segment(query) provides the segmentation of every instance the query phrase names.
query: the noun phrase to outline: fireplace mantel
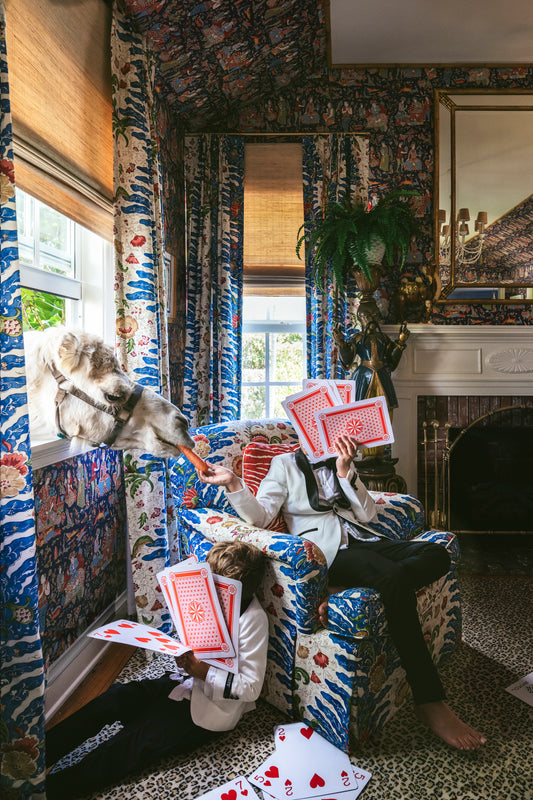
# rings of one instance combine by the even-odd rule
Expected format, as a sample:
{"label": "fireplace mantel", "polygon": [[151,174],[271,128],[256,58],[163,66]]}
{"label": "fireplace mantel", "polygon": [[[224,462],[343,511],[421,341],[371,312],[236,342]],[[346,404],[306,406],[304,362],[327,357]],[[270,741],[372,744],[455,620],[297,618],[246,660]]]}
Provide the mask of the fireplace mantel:
{"label": "fireplace mantel", "polygon": [[[393,456],[399,459],[396,470],[407,481],[408,491],[416,494],[417,478],[417,398],[421,395],[510,395],[533,395],[533,326],[480,325],[464,326],[436,326],[424,324],[413,324],[409,326],[410,336],[400,364],[392,375],[399,405],[392,416],[394,433]],[[392,339],[397,339],[398,326],[386,325],[381,328]]]}

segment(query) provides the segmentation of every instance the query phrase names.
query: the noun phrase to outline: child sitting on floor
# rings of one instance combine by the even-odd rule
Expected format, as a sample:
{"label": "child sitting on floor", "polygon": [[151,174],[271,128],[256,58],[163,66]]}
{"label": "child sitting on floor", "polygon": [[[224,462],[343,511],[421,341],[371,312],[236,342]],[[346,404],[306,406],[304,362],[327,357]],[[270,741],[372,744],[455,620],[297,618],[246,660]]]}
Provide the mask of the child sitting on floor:
{"label": "child sitting on floor", "polygon": [[259,549],[244,541],[217,542],[209,552],[206,559],[213,573],[242,581],[241,613],[239,623],[238,669],[236,675],[201,661],[190,651],[176,659],[178,666],[191,677],[187,681],[177,674],[113,685],[104,693],[48,731],[46,737],[46,761],[48,767],[97,733],[106,725],[119,721],[124,726],[110,738],[102,742],[79,762],[62,770],[50,772],[47,777],[46,790],[48,800],[72,800],[88,793],[97,792],[158,761],[163,757],[190,751],[206,743],[220,732],[234,729],[243,714],[253,709],[261,691],[266,667],[268,636],[268,622],[266,614],[254,594],[263,577],[265,557]]}

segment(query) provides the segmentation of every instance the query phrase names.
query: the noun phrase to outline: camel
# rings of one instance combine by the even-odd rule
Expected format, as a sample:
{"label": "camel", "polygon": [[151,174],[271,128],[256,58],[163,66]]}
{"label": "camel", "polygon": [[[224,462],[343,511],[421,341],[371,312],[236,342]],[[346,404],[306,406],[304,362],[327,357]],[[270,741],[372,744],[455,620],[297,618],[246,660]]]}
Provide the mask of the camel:
{"label": "camel", "polygon": [[195,445],[188,432],[187,420],[178,408],[151,390],[132,381],[121,368],[113,350],[98,337],[91,334],[62,327],[31,331],[24,334],[29,415],[32,436],[51,439],[59,436],[89,445],[108,446],[118,449],[140,450],[157,457],[174,457],[180,455],[179,444],[192,449]]}

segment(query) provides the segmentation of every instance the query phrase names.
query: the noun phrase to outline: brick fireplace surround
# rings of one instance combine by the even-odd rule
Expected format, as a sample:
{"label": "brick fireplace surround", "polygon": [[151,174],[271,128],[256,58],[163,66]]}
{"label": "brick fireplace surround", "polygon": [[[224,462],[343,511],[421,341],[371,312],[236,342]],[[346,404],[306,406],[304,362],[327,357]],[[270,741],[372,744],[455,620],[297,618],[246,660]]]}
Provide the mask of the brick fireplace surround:
{"label": "brick fireplace surround", "polygon": [[[465,427],[491,411],[508,406],[533,405],[533,326],[438,326],[412,323],[407,348],[393,378],[399,404],[393,415],[394,442],[391,454],[397,458],[396,472],[406,480],[408,491],[427,503],[428,517],[435,504],[433,472],[428,473],[423,451],[433,450],[436,437],[437,462],[441,459],[446,421],[457,430]],[[383,330],[394,340],[397,335],[397,326],[383,326]],[[423,424],[425,420],[428,446],[423,446]]]}

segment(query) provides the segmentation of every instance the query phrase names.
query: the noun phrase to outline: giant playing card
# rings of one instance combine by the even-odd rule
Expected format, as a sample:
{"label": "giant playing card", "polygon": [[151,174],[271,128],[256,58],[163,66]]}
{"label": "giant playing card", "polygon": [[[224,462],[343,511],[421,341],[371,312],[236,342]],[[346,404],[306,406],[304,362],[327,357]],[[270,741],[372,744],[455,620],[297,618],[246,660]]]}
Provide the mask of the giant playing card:
{"label": "giant playing card", "polygon": [[328,380],[309,378],[303,379],[303,388],[306,389],[313,388],[317,386],[330,384],[334,386],[338,393],[339,397],[338,403],[343,404],[347,404],[355,401],[355,380],[334,379]]}
{"label": "giant playing card", "polygon": [[219,601],[212,574],[209,565],[204,562],[175,568],[169,568],[158,574],[159,582],[177,631],[179,639],[191,647],[198,658],[203,660],[211,658],[227,658],[235,656],[235,652]]}
{"label": "giant playing card", "polygon": [[335,442],[339,436],[347,434],[354,437],[359,444],[359,448],[376,446],[393,443],[394,438],[385,396],[367,399],[327,409],[320,409],[315,414],[319,435],[325,456],[336,455]]}
{"label": "giant playing card", "polygon": [[224,618],[228,628],[235,652],[235,656],[222,659],[205,659],[207,663],[222,667],[227,670],[235,674],[237,672],[238,656],[238,641],[240,612],[242,589],[242,585],[241,581],[227,578],[213,573],[213,578],[218,597]]}
{"label": "giant playing card", "polygon": [[120,619],[91,631],[87,635],[93,638],[125,644],[133,645],[158,652],[178,656],[190,650],[190,647],[152,627],[129,620]]}
{"label": "giant playing card", "polygon": [[284,726],[278,726],[275,733],[276,749],[249,777],[250,782],[280,800],[313,797],[319,799],[332,797],[332,793],[341,793],[356,789],[357,785],[348,755],[332,745],[305,723],[295,723]]}
{"label": "giant playing card", "polygon": [[307,389],[287,397],[282,403],[283,408],[291,421],[298,435],[302,448],[311,462],[317,462],[323,457],[324,452],[316,420],[316,412],[336,406],[339,401],[339,396],[335,387],[326,382],[321,382],[321,385]]}

